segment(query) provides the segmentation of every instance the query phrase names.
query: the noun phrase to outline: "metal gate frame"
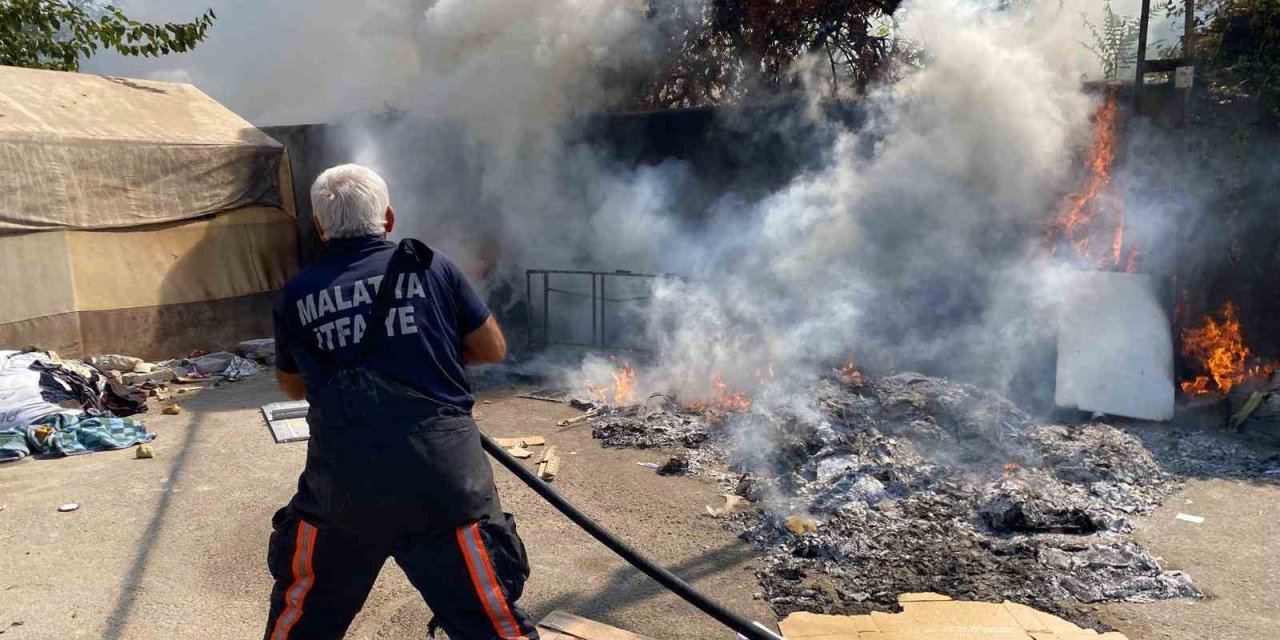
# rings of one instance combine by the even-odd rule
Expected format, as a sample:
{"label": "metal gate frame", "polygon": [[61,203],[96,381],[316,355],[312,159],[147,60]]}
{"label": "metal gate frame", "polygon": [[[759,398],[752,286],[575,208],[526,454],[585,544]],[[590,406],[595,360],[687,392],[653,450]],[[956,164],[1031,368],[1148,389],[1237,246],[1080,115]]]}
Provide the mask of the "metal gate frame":
{"label": "metal gate frame", "polygon": [[[540,326],[543,346],[554,344],[598,348],[610,348],[606,341],[606,303],[635,302],[650,299],[651,295],[623,298],[609,298],[606,293],[606,283],[608,278],[639,278],[651,280],[668,277],[673,277],[668,274],[658,274],[636,273],[626,270],[605,271],[529,269],[526,273],[527,324],[531,338],[535,333],[533,298],[533,286],[534,276],[542,276],[542,316]],[[568,295],[586,297],[584,293],[552,288],[551,283],[551,275],[591,275],[592,290],[590,296],[592,303],[592,343],[581,343],[552,341],[550,334],[550,292]]]}

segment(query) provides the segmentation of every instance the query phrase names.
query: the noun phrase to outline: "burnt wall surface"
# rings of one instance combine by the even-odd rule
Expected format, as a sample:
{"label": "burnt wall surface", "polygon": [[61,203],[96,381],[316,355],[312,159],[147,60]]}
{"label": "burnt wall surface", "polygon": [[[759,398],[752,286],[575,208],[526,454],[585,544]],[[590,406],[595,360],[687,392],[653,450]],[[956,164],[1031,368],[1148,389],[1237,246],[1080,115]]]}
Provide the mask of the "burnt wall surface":
{"label": "burnt wall surface", "polygon": [[1258,358],[1274,361],[1280,359],[1280,124],[1259,103],[1224,103],[1198,88],[1187,102],[1187,96],[1168,83],[1146,87],[1137,101],[1131,86],[1119,88],[1123,117],[1122,142],[1116,178],[1124,197],[1127,220],[1138,226],[1139,271],[1154,274],[1165,281],[1176,331],[1202,326],[1206,315],[1219,312],[1225,303],[1233,302],[1240,319],[1244,340]]}

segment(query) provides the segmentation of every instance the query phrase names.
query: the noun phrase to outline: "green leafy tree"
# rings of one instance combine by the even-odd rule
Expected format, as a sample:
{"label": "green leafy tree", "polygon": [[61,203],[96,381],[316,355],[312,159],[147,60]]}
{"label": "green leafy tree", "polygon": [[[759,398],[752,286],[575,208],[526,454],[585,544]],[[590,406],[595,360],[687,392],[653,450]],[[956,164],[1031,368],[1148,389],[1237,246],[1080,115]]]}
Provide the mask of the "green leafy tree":
{"label": "green leafy tree", "polygon": [[134,21],[112,5],[99,6],[86,0],[0,0],[0,65],[71,71],[78,71],[81,59],[92,56],[100,50],[113,50],[123,55],[151,57],[188,51],[204,39],[216,16],[211,9],[190,22],[157,24]]}
{"label": "green leafy tree", "polygon": [[1100,24],[1095,25],[1084,15],[1084,25],[1089,29],[1094,39],[1094,43],[1082,43],[1085,48],[1094,53],[1100,62],[1106,80],[1117,80],[1121,70],[1136,63],[1139,26],[1136,18],[1115,14],[1109,1],[1103,5],[1103,16]]}
{"label": "green leafy tree", "polygon": [[833,93],[843,90],[860,91],[885,75],[903,45],[892,30],[892,15],[902,0],[708,0],[694,4],[685,0],[648,0],[648,14],[663,30],[666,37],[661,54],[666,63],[652,66],[638,84],[636,106],[643,108],[696,107],[731,103],[794,90],[800,86],[792,72],[793,64],[804,56],[815,56],[829,71],[827,78]]}
{"label": "green leafy tree", "polygon": [[[1201,3],[1197,11],[1193,55],[1212,96],[1223,102],[1252,102],[1274,117],[1280,117],[1280,0],[1209,0]],[[1168,14],[1182,16],[1180,3],[1170,3]]]}

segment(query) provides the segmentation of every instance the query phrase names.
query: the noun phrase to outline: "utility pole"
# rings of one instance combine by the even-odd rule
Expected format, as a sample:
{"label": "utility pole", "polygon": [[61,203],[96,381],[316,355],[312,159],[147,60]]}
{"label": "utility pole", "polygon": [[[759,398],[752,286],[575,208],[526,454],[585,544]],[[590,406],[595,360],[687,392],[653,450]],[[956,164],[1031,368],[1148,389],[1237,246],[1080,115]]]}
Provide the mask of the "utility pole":
{"label": "utility pole", "polygon": [[1146,53],[1148,37],[1150,10],[1150,0],[1143,0],[1140,16],[1136,62],[1134,94],[1135,98],[1135,111],[1141,113],[1141,101],[1146,69]]}
{"label": "utility pole", "polygon": [[1195,25],[1195,0],[1185,0],[1185,6],[1182,63],[1184,70],[1180,69],[1185,77],[1181,78],[1183,86],[1183,98],[1182,121],[1183,126],[1190,125],[1194,76],[1194,47]]}

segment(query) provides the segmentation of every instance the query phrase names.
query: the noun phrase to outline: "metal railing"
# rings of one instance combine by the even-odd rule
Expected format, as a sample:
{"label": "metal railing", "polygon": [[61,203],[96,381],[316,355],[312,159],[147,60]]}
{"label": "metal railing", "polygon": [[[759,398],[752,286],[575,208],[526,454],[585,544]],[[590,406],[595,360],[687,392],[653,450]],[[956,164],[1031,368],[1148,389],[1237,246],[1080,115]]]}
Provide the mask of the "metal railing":
{"label": "metal railing", "polygon": [[[609,348],[607,329],[607,305],[639,302],[650,299],[652,295],[610,298],[607,293],[607,283],[609,278],[624,278],[652,280],[674,276],[667,274],[657,274],[637,273],[626,270],[605,271],[529,269],[526,274],[527,325],[531,339],[540,332],[542,346],[557,344],[597,348]],[[592,338],[590,343],[553,340],[550,329],[551,317],[552,294],[581,298],[591,298],[591,310]],[[552,287],[552,275],[573,276],[591,276],[591,294]],[[541,276],[541,321],[535,324],[534,291],[535,276]]]}

